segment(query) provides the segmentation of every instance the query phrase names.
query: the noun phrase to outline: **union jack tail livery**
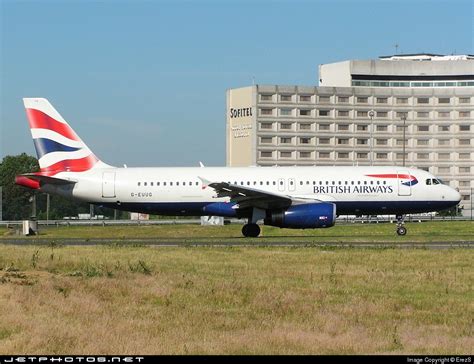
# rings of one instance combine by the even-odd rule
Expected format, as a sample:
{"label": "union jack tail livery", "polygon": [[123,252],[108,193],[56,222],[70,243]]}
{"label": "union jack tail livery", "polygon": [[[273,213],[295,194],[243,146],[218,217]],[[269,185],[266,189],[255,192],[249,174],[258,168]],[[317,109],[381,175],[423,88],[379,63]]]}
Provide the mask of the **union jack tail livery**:
{"label": "union jack tail livery", "polygon": [[34,143],[40,168],[40,174],[46,176],[53,176],[61,172],[82,172],[87,171],[99,166],[104,167],[108,167],[99,160],[80,138],[51,104],[45,98],[23,98],[32,136]]}

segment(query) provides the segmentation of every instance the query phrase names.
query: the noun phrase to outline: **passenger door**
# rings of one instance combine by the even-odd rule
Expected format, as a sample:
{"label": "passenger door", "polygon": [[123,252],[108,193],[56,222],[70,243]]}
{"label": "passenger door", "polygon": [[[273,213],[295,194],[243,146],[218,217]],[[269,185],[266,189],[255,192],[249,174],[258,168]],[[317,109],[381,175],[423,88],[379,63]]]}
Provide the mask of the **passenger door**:
{"label": "passenger door", "polygon": [[398,189],[398,195],[401,196],[411,196],[411,176],[408,170],[402,170],[401,171],[397,171]]}

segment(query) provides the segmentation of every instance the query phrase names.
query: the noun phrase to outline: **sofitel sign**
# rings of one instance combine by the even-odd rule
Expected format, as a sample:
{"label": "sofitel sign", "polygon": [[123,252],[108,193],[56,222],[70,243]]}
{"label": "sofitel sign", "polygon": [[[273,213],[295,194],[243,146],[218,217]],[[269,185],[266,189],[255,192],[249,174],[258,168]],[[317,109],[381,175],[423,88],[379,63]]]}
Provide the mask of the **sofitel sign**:
{"label": "sofitel sign", "polygon": [[230,118],[232,118],[247,117],[252,116],[252,107],[248,107],[244,108],[236,108],[238,109],[232,108],[230,110]]}

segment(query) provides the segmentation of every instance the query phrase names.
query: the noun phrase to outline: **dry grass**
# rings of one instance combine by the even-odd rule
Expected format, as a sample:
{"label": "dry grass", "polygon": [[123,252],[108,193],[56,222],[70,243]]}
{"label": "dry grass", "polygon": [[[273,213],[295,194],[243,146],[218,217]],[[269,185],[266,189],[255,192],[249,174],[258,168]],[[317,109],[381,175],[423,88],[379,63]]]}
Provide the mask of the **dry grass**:
{"label": "dry grass", "polygon": [[162,248],[140,247],[18,247],[0,244],[0,354],[309,354],[395,353],[470,354],[474,345],[474,272],[472,266],[474,251],[467,249],[441,251],[415,250],[326,250],[311,248]]}

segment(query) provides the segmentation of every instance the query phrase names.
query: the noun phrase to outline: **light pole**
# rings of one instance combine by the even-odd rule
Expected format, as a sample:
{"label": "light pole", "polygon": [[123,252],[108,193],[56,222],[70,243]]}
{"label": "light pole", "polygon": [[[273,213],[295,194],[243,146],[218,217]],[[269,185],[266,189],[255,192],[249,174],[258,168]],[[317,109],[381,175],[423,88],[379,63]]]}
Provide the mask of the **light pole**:
{"label": "light pole", "polygon": [[406,138],[406,120],[407,116],[406,113],[402,113],[402,115],[401,117],[403,121],[403,163],[403,167],[405,167],[405,158]]}
{"label": "light pole", "polygon": [[374,110],[370,110],[368,113],[368,117],[369,116],[371,120],[370,131],[370,164],[372,167],[373,163],[373,119],[375,115],[375,111]]}

